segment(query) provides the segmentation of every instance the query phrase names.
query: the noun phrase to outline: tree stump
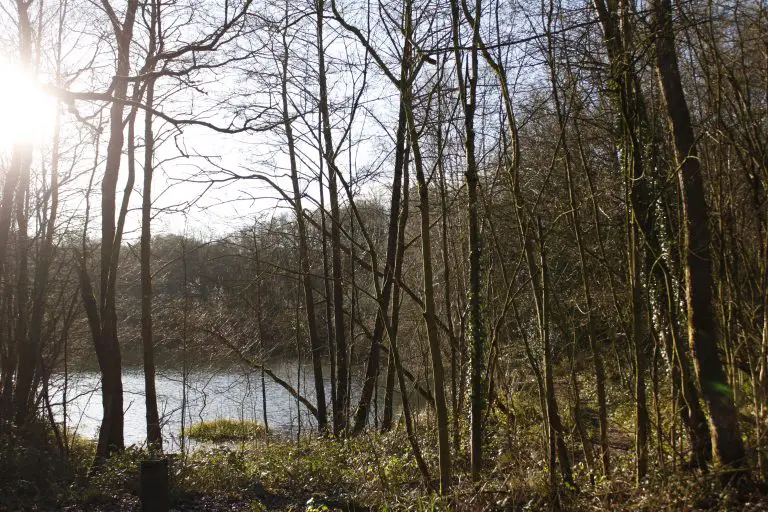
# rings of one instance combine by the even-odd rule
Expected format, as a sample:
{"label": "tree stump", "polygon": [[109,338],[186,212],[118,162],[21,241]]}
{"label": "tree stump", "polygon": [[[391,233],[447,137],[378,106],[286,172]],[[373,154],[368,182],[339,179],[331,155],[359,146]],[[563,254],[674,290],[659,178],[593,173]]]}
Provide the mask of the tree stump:
{"label": "tree stump", "polygon": [[141,510],[144,512],[168,512],[169,508],[168,459],[141,460],[140,473],[140,484]]}

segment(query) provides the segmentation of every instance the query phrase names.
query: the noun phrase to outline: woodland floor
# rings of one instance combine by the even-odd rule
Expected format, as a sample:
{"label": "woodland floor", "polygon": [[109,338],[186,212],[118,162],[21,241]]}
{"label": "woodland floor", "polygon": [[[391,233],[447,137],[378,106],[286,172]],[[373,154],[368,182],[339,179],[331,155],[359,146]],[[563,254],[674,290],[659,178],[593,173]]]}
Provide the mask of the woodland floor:
{"label": "woodland floor", "polygon": [[[182,512],[213,511],[334,511],[400,510],[417,511],[452,510],[471,511],[498,510],[523,511],[552,510],[556,500],[561,510],[588,511],[614,510],[735,511],[768,511],[768,501],[762,479],[754,470],[745,484],[724,484],[723,473],[686,470],[681,460],[662,450],[653,450],[649,475],[640,486],[634,484],[634,457],[631,425],[616,421],[610,433],[613,473],[610,481],[590,470],[575,438],[570,441],[576,490],[560,486],[555,496],[549,491],[545,449],[536,418],[530,414],[529,421],[508,425],[499,417],[489,426],[486,445],[487,463],[479,484],[470,482],[467,457],[453,459],[453,486],[446,498],[427,491],[402,428],[386,434],[371,432],[343,441],[307,436],[298,440],[275,436],[245,442],[216,444],[197,449],[185,457],[170,455],[171,510]],[[42,425],[38,433],[0,437],[0,511],[29,511],[116,512],[140,510],[138,465],[148,454],[132,447],[109,461],[97,474],[89,473],[94,454],[94,442],[75,438],[66,457],[62,458]],[[419,418],[418,433],[425,460],[435,477],[437,460],[435,431],[429,418]]]}
{"label": "woodland floor", "polygon": [[[425,491],[403,436],[398,432],[386,435],[376,434],[345,442],[307,438],[298,449],[294,440],[201,450],[192,454],[172,471],[171,511],[184,512],[213,511],[332,511],[405,510],[423,511],[442,510],[551,510],[553,500],[546,487],[546,472],[543,466],[532,466],[526,471],[515,466],[524,462],[522,452],[514,454],[497,451],[479,485],[471,484],[463,461],[455,461],[455,483],[448,497],[440,498]],[[723,486],[717,474],[685,471],[681,469],[655,468],[650,478],[640,488],[631,483],[632,467],[626,467],[622,459],[631,460],[630,439],[622,431],[612,433],[615,464],[615,472],[611,482],[589,476],[579,460],[574,465],[578,491],[561,489],[559,493],[560,510],[671,510],[768,511],[768,498],[755,483],[740,487]],[[65,475],[52,460],[48,482],[9,478],[8,460],[4,456],[0,487],[0,510],[117,512],[141,510],[138,485],[138,461],[146,455],[131,449],[111,463],[100,475],[87,478],[81,474],[90,455],[84,442],[72,452],[72,461],[83,466]],[[424,454],[432,468],[437,461],[426,441]]]}

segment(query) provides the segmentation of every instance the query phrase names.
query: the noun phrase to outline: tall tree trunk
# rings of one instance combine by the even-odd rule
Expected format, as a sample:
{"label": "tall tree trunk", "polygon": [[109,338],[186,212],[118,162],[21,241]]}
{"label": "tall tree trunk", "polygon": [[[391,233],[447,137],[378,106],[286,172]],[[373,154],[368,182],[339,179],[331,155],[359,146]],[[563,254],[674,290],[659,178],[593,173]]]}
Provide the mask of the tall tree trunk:
{"label": "tall tree trunk", "polygon": [[346,336],[343,305],[343,284],[341,250],[341,222],[338,198],[338,187],[337,183],[338,171],[336,164],[330,119],[325,61],[325,48],[323,40],[324,8],[325,0],[319,0],[317,6],[317,39],[319,87],[320,91],[319,102],[323,139],[323,156],[328,169],[329,181],[329,198],[331,209],[331,253],[333,284],[333,299],[336,366],[336,396],[337,406],[334,412],[334,434],[339,435],[347,429],[348,393],[348,369]]}
{"label": "tall tree trunk", "polygon": [[453,46],[458,89],[464,115],[464,146],[466,162],[465,177],[468,191],[467,216],[469,231],[469,339],[471,344],[470,361],[470,405],[471,427],[470,449],[471,455],[471,472],[473,480],[477,481],[480,477],[482,463],[483,417],[487,402],[485,355],[486,335],[482,315],[482,298],[481,265],[482,241],[480,235],[480,222],[478,214],[478,197],[479,177],[475,151],[475,130],[474,125],[477,102],[478,59],[481,43],[480,36],[481,0],[475,0],[474,9],[475,16],[470,21],[472,25],[472,44],[469,57],[468,76],[464,76],[461,52],[460,23],[458,0],[451,1]]}
{"label": "tall tree trunk", "polygon": [[[113,453],[124,449],[124,417],[121,355],[117,335],[116,292],[116,277],[122,226],[116,226],[116,192],[124,140],[124,107],[121,101],[113,101],[110,110],[110,127],[104,175],[102,181],[101,213],[102,217],[101,238],[101,250],[99,295],[95,314],[88,314],[94,344],[101,373],[103,416],[97,445],[96,458],[97,464]],[[120,22],[108,0],[102,0],[102,5],[109,15],[117,44],[117,58],[115,74],[113,81],[113,96],[119,100],[126,99],[130,66],[130,47],[133,37],[133,29],[139,1],[129,0],[126,7],[124,22]],[[90,285],[84,285],[82,291],[85,301],[89,302]]]}
{"label": "tall tree trunk", "polygon": [[[429,193],[418,147],[415,143],[413,147],[419,193],[421,218],[421,231],[423,267],[424,307],[424,316],[429,344],[434,385],[434,392],[437,418],[440,468],[440,485],[441,493],[446,493],[450,486],[450,447],[447,406],[445,401],[444,386],[444,373],[441,350],[437,330],[432,266],[430,226]],[[409,122],[412,139],[418,136],[412,118]]]}
{"label": "tall tree trunk", "polygon": [[[260,350],[265,352],[265,346],[266,334],[265,330],[262,305],[263,301],[262,276],[261,258],[260,254],[259,241],[255,228],[252,233],[253,249],[253,273],[256,277],[254,306],[256,318],[257,330]],[[262,414],[267,440],[269,435],[269,427],[267,409],[267,403],[265,377],[265,369],[263,365],[260,369],[261,379],[262,405]]]}
{"label": "tall tree trunk", "polygon": [[[333,431],[333,435],[339,435],[339,425],[337,420],[340,416],[336,388],[337,373],[336,368],[336,351],[333,315],[333,304],[328,256],[328,251],[324,186],[323,159],[322,145],[319,147],[319,181],[320,213],[321,219],[320,223],[322,254],[323,282],[324,287],[325,305],[326,338],[328,350],[329,361]],[[319,130],[318,139],[322,138],[322,122],[320,121],[318,126]]]}
{"label": "tall tree trunk", "polygon": [[390,344],[389,359],[387,375],[384,410],[381,427],[382,431],[389,431],[392,425],[394,382],[396,370],[399,381],[404,371],[395,359],[395,352],[399,328],[399,320],[401,293],[400,285],[405,251],[406,247],[405,240],[405,234],[409,213],[410,190],[409,169],[409,147],[407,142],[404,147],[402,181],[402,207],[399,214],[398,223],[398,231],[397,252],[395,260],[392,297],[392,305],[391,326],[388,333]]}
{"label": "tall tree trunk", "polygon": [[[30,184],[30,178],[29,174],[31,158],[28,158],[22,169],[15,200],[17,232],[16,241],[17,268],[16,295],[16,316],[14,340],[18,352],[19,362],[17,370],[16,405],[17,412],[27,408],[27,399],[34,385],[35,370],[37,366],[36,348],[28,337],[30,324],[28,315],[29,301],[29,256],[30,244],[28,232],[29,227],[28,210],[27,204]],[[16,421],[20,426],[25,415],[23,412],[21,417],[17,414]],[[31,146],[27,156],[31,157]]]}
{"label": "tall tree trunk", "polygon": [[[445,118],[444,93],[441,79],[438,83],[437,99],[438,103],[438,124],[436,136],[436,140],[438,151],[437,171],[440,196],[441,238],[441,252],[443,268],[443,300],[446,318],[446,328],[451,348],[451,388],[452,422],[452,439],[455,456],[459,456],[461,445],[461,426],[460,417],[462,413],[460,391],[462,378],[460,361],[459,344],[455,334],[452,305],[454,301],[451,277],[448,218],[450,214],[448,206],[448,202],[446,158],[444,154],[445,142],[444,130],[448,131]],[[441,66],[441,75],[444,71],[444,61],[440,61]]]}
{"label": "tall tree trunk", "polygon": [[700,388],[709,413],[710,429],[715,458],[723,465],[738,469],[745,466],[745,452],[739,429],[737,412],[718,351],[716,322],[713,304],[713,280],[709,248],[709,221],[702,172],[689,112],[678,66],[670,0],[653,0],[652,5],[657,30],[656,47],[656,63],[671,130],[679,169],[677,173],[681,194],[683,214],[685,288],[688,313],[688,335]]}
{"label": "tall tree trunk", "polygon": [[[419,134],[414,117],[412,97],[412,80],[408,80],[401,91],[405,108],[410,142],[418,187],[421,231],[421,247],[422,251],[424,307],[423,311],[430,351],[438,431],[438,443],[440,474],[440,493],[446,493],[450,486],[450,471],[451,467],[448,411],[445,398],[444,371],[439,338],[437,328],[430,228],[430,216],[429,192],[418,138]],[[412,0],[407,0],[404,16],[405,26],[405,41],[403,60],[410,60],[412,49],[411,43],[412,29]]]}
{"label": "tall tree trunk", "polygon": [[[631,299],[630,303],[631,319],[629,338],[630,343],[634,350],[633,354],[635,373],[634,391],[635,395],[635,471],[636,482],[639,486],[646,475],[648,467],[648,417],[645,378],[645,370],[646,364],[644,347],[645,343],[643,324],[643,311],[642,290],[640,280],[641,274],[638,262],[638,254],[640,250],[638,246],[639,231],[632,211],[628,208],[627,214],[628,218],[628,278]],[[631,172],[629,179],[629,187],[634,188],[634,184],[638,178]]]}
{"label": "tall tree trunk", "polygon": [[[158,411],[155,378],[154,343],[152,321],[152,286],[151,263],[151,229],[152,207],[152,183],[154,167],[154,138],[151,113],[145,112],[144,137],[145,141],[144,156],[144,173],[142,199],[141,249],[140,255],[142,300],[141,305],[141,329],[143,350],[145,389],[147,444],[151,452],[162,452],[162,436]],[[150,77],[146,89],[146,104],[151,108],[154,102],[154,79]],[[150,45],[150,51],[154,52],[154,27],[151,32]],[[154,21],[157,15],[156,2],[152,2],[152,16]]]}
{"label": "tall tree trunk", "polygon": [[[26,285],[27,275],[27,235],[26,202],[32,156],[32,144],[27,140],[14,141],[12,146],[10,167],[7,171],[5,178],[2,201],[0,205],[0,284],[4,284],[8,289],[0,288],[0,294],[12,293],[10,288],[11,276],[7,266],[8,252],[14,206],[16,204],[18,231],[17,252],[19,267],[17,279],[17,307],[18,315],[14,321],[8,317],[8,327],[14,324],[14,329],[0,330],[0,347],[7,344],[7,358],[3,365],[2,386],[0,402],[0,417],[14,419],[13,409],[15,401],[16,423],[21,424],[25,419],[27,405],[36,363],[34,356],[35,349],[27,340]],[[16,0],[16,10],[18,17],[19,60],[23,72],[32,74],[32,42],[33,33],[29,13],[31,2]],[[16,373],[16,387],[13,386],[13,377]]]}
{"label": "tall tree trunk", "polygon": [[[141,283],[141,326],[145,387],[145,407],[147,443],[150,452],[162,452],[162,435],[157,404],[154,352],[154,342],[152,317],[151,237],[152,199],[152,184],[154,169],[154,149],[155,145],[152,114],[148,111],[144,112],[144,151],[140,263]],[[153,71],[155,67],[149,64],[156,54],[159,20],[159,6],[157,1],[153,0],[149,8],[150,12],[149,42],[147,50],[147,63],[144,67],[144,71]],[[154,107],[155,78],[148,78],[146,85],[146,104],[150,109]]]}
{"label": "tall tree trunk", "polygon": [[[288,148],[295,212],[299,238],[299,256],[302,275],[303,295],[312,359],[317,410],[318,430],[325,433],[328,427],[327,420],[327,409],[322,365],[323,347],[319,339],[312,286],[312,281],[306,228],[302,203],[302,193],[300,189],[295,144],[291,119],[288,110],[288,77],[289,63],[288,42],[286,36],[287,26],[282,32],[283,52],[281,62],[281,79],[282,117],[286,135]],[[286,4],[286,23],[287,19],[287,2]]]}

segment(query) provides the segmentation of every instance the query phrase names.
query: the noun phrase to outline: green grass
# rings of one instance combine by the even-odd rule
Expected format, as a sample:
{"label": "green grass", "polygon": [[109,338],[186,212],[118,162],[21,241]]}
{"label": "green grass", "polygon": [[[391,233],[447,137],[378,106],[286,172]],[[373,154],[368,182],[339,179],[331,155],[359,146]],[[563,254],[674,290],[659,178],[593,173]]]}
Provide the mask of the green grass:
{"label": "green grass", "polygon": [[252,440],[264,437],[266,432],[263,426],[255,421],[244,420],[218,419],[216,420],[202,422],[191,426],[186,432],[186,436],[197,441],[218,443],[225,442],[235,442]]}

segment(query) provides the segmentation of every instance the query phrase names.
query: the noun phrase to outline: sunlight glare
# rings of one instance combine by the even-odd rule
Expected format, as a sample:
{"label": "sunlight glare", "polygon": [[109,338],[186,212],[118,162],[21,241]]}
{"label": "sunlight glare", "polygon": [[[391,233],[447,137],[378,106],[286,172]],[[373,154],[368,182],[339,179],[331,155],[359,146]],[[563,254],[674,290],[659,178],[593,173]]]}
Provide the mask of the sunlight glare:
{"label": "sunlight glare", "polygon": [[28,72],[17,66],[0,61],[0,148],[7,149],[18,143],[41,144],[51,135],[55,119],[56,100],[44,92],[39,82]]}

